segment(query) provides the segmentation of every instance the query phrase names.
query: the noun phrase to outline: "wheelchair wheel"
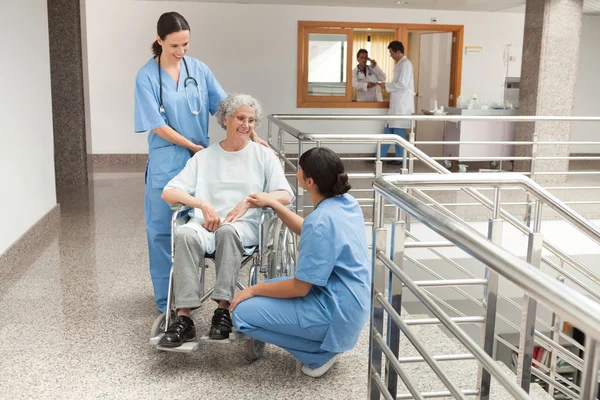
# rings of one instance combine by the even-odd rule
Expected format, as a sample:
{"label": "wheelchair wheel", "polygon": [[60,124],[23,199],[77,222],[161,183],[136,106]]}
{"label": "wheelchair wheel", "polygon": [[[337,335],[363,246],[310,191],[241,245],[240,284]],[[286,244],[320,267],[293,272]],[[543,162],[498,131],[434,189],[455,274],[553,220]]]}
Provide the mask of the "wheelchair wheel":
{"label": "wheelchair wheel", "polygon": [[[162,313],[155,321],[151,329],[151,337],[155,337],[165,332],[166,328],[165,326],[166,320],[166,313]],[[171,322],[175,320],[177,314],[173,311],[171,311]]]}
{"label": "wheelchair wheel", "polygon": [[269,259],[269,265],[268,278],[274,278],[284,276],[293,276],[295,271],[296,251],[296,244],[295,235],[285,226],[281,220],[277,220],[273,229],[273,244],[271,256]]}
{"label": "wheelchair wheel", "polygon": [[252,338],[251,338],[246,341],[246,353],[245,355],[248,361],[254,361],[262,357],[264,351],[265,343]]}
{"label": "wheelchair wheel", "polygon": [[283,247],[282,247],[280,264],[283,271],[283,276],[294,276],[295,272],[296,255],[296,251],[297,247],[296,238],[295,234],[286,227],[284,233]]}

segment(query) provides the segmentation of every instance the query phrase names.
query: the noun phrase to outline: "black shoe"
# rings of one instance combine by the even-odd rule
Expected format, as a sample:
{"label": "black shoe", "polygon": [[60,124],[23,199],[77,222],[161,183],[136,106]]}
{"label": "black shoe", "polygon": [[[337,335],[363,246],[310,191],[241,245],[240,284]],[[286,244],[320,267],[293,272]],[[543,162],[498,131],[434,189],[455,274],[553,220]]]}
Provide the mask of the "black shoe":
{"label": "black shoe", "polygon": [[209,338],[213,340],[221,340],[229,338],[229,335],[232,331],[233,326],[229,310],[217,308],[213,314],[211,327],[209,333]]}
{"label": "black shoe", "polygon": [[401,161],[394,160],[393,160],[386,161],[386,164],[389,165],[403,165],[403,162]]}
{"label": "black shoe", "polygon": [[196,340],[196,335],[193,320],[186,316],[178,316],[168,329],[159,342],[159,346],[170,347],[179,347],[185,342]]}

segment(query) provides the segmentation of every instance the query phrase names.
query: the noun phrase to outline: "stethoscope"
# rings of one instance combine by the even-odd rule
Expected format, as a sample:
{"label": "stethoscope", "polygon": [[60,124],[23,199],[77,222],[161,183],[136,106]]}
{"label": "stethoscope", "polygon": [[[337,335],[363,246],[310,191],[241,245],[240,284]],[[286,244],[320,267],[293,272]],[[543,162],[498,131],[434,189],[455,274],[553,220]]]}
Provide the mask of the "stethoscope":
{"label": "stethoscope", "polygon": [[[359,81],[363,79],[367,78],[367,75],[372,75],[373,73],[372,69],[367,65],[365,65],[365,69],[366,73],[361,70],[359,66],[357,66],[358,74],[357,72],[357,78]],[[363,74],[364,78],[360,78],[358,73],[361,73]]]}
{"label": "stethoscope", "polygon": [[[184,57],[183,61],[186,71],[187,78],[184,81],[184,88],[186,95],[186,99],[191,112],[194,115],[198,115],[202,108],[202,98],[200,94],[200,90],[196,79],[190,76],[188,66]],[[188,84],[191,82],[195,87],[197,91],[200,104],[200,110],[196,111],[193,110],[188,93]],[[160,104],[159,106],[159,110],[161,114],[165,113],[165,109],[163,104],[162,85],[162,73],[161,69],[160,60],[161,55],[159,53],[158,58],[158,70],[159,78],[160,96],[159,100]]]}

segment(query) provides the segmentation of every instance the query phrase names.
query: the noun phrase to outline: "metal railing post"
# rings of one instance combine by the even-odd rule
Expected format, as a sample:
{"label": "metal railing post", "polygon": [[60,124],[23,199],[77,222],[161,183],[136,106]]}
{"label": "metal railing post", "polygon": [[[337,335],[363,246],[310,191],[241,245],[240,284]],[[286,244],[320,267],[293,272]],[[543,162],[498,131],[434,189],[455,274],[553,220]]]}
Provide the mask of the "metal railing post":
{"label": "metal railing post", "polygon": [[[537,306],[537,301],[526,292],[523,299],[522,316],[519,347],[519,351],[517,373],[517,380],[523,389],[528,393],[530,388],[531,380],[532,359]],[[540,269],[543,244],[543,237],[540,232],[541,224],[542,205],[540,201],[536,199],[532,223],[532,231],[528,236],[527,262],[538,269]]]}
{"label": "metal railing post", "polygon": [[[414,171],[414,155],[411,151],[408,156],[409,161],[408,162],[408,173],[413,175]],[[409,136],[409,140],[410,144],[414,146],[415,145],[415,141],[416,135],[414,130],[415,126],[415,122],[413,119],[411,122],[411,131]],[[404,154],[406,155],[407,151],[405,148]],[[404,168],[406,168],[406,164],[404,164]]]}
{"label": "metal railing post", "polygon": [[[402,221],[394,221],[392,224],[392,236],[390,253],[394,262],[399,268],[403,269],[406,233],[405,232],[405,223]],[[389,276],[388,301],[396,312],[401,316],[402,298],[403,284],[390,269]],[[400,335],[401,331],[399,326],[393,322],[391,317],[388,313],[387,323],[388,333],[386,342],[397,360],[399,356],[400,340]],[[398,376],[394,368],[390,367],[390,361],[386,359],[386,366],[387,388],[394,399],[397,396]]]}
{"label": "metal railing post", "polygon": [[387,233],[382,223],[382,219],[384,200],[381,196],[376,195],[373,213],[372,280],[371,291],[371,310],[369,340],[368,388],[368,392],[371,400],[379,400],[381,393],[379,386],[373,380],[382,375],[382,350],[380,346],[376,344],[374,339],[376,335],[383,333],[383,327],[384,309],[376,300],[376,293],[384,293],[385,289],[385,267],[382,261],[376,257],[379,252],[385,252],[387,245]]}
{"label": "metal railing post", "polygon": [[279,128],[278,131],[277,145],[280,157],[283,156],[285,156],[285,149],[284,132],[282,128]]}
{"label": "metal railing post", "polygon": [[[414,155],[411,151],[408,156],[408,166],[405,160],[403,167],[401,171],[402,175],[413,174],[414,172]],[[414,146],[415,138],[415,134],[414,130],[415,126],[415,122],[413,119],[411,122],[411,131],[409,137],[409,142]],[[410,232],[411,226],[411,219],[409,214],[405,212],[404,218],[406,225],[406,230]],[[408,194],[412,194],[412,189],[406,189]],[[404,155],[406,158],[407,149],[404,149]]]}
{"label": "metal railing post", "polygon": [[[267,121],[267,142],[272,144],[272,123],[268,118]],[[279,129],[281,129],[280,127]]]}
{"label": "metal railing post", "polygon": [[[535,180],[535,173],[536,159],[538,148],[538,136],[537,132],[533,132],[533,140],[531,156],[530,171],[530,179]],[[525,225],[530,226],[532,221],[533,213],[533,201],[528,192],[527,195],[527,201],[526,199],[527,204],[525,220]]]}
{"label": "metal railing post", "polygon": [[[285,173],[286,168],[285,155],[285,144],[284,137],[285,131],[281,128],[279,128],[277,138],[277,150],[281,166]],[[268,142],[271,143],[272,141],[272,136],[270,124],[269,125],[268,138]]]}
{"label": "metal railing post", "polygon": [[[377,142],[376,147],[376,160],[374,164],[374,170],[375,178],[382,176],[383,162],[382,164],[381,157],[381,142]],[[375,200],[377,196],[375,192],[373,190],[373,199],[375,205]],[[385,217],[383,217],[384,222],[385,221]],[[382,210],[383,214],[384,210]]]}
{"label": "metal railing post", "polygon": [[[499,278],[498,273],[494,271],[488,266],[485,267],[485,278],[487,282],[484,286],[483,301],[483,309],[485,321],[481,326],[481,342],[483,350],[491,357],[493,358],[495,337],[495,329],[497,309],[498,287]],[[488,239],[497,246],[501,246],[503,221],[500,217],[500,188],[496,187],[494,190],[494,199],[492,217],[489,221],[488,226]],[[491,377],[489,371],[485,370],[481,364],[479,364],[478,373],[478,380],[479,394],[477,398],[481,400],[490,400]]]}
{"label": "metal railing post", "polygon": [[[298,180],[296,180],[296,213],[301,216],[304,216],[303,201],[304,194],[304,190],[300,186]],[[298,142],[297,168],[300,169],[299,160],[303,152],[303,143],[302,139],[299,139]]]}
{"label": "metal railing post", "polygon": [[535,181],[536,163],[536,159],[538,151],[538,146],[539,136],[537,132],[533,132],[533,140],[531,157],[530,172],[530,178]]}
{"label": "metal railing post", "polygon": [[596,399],[598,394],[598,371],[600,359],[600,344],[597,340],[593,339],[588,335],[586,335],[585,345],[584,366],[581,381],[581,387],[580,400],[587,400]]}
{"label": "metal railing post", "polygon": [[[552,333],[552,341],[558,345],[560,337],[560,332],[561,320],[560,316],[553,312],[552,315],[552,321],[551,325]],[[558,351],[554,348],[547,350],[550,351],[550,364],[549,368],[550,370],[549,377],[552,382],[556,380],[557,372]],[[554,397],[554,385],[549,384],[547,390],[550,395]]]}

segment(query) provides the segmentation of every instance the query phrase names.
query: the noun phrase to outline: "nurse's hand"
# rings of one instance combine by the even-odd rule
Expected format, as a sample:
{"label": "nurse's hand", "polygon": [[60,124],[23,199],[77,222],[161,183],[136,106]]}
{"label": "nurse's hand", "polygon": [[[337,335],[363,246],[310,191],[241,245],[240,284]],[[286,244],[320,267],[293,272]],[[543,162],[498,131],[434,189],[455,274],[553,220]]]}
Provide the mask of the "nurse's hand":
{"label": "nurse's hand", "polygon": [[199,207],[203,214],[204,219],[204,223],[202,226],[210,232],[216,231],[221,225],[221,221],[219,216],[211,204],[207,202],[203,202],[202,206]]}
{"label": "nurse's hand", "polygon": [[227,215],[223,222],[224,223],[233,223],[243,216],[247,212],[251,205],[246,199],[244,200],[243,200],[234,207]]}
{"label": "nurse's hand", "polygon": [[247,199],[250,203],[256,207],[266,207],[264,206],[272,207],[273,204],[277,202],[274,196],[268,193],[263,192],[261,193],[250,194]]}
{"label": "nurse's hand", "polygon": [[270,149],[270,147],[267,141],[264,140],[257,136],[256,138],[256,142],[265,147]]}
{"label": "nurse's hand", "polygon": [[259,137],[253,129],[250,135],[252,140],[261,145],[265,147],[270,149],[269,143]]}
{"label": "nurse's hand", "polygon": [[200,145],[191,144],[193,145],[190,148],[190,152],[191,150],[194,154],[204,149],[204,147]]}
{"label": "nurse's hand", "polygon": [[240,303],[250,298],[254,297],[254,295],[252,292],[252,288],[250,287],[239,292],[231,301],[229,309],[230,313],[232,313],[236,306]]}

